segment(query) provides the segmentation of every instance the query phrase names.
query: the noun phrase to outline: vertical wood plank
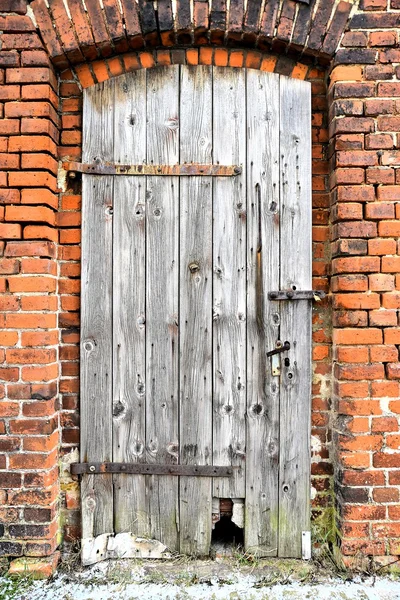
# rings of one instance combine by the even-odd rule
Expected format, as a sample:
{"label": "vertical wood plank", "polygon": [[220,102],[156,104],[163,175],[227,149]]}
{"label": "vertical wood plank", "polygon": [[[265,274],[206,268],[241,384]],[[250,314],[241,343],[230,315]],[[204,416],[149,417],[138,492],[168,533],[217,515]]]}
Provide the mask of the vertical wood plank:
{"label": "vertical wood plank", "polygon": [[[303,300],[296,302],[282,302],[281,317],[281,341],[290,341],[292,347],[288,353],[291,365],[283,367],[281,391],[280,479],[279,496],[280,513],[279,518],[279,556],[301,556],[301,531],[310,529],[310,429],[311,367],[311,301]],[[280,159],[281,181],[281,289],[311,289],[311,88],[310,83],[281,77],[280,96]]]}
{"label": "vertical wood plank", "polygon": [[279,213],[280,209],[279,188],[279,76],[253,70],[247,70],[247,190],[248,204],[247,253],[248,268],[247,323],[247,429],[245,546],[247,551],[262,556],[273,556],[277,554],[278,512],[279,421],[279,378],[273,377],[271,359],[266,357],[266,352],[274,348],[278,339],[279,327],[279,308],[267,300],[267,293],[279,287]]}
{"label": "vertical wood plank", "polygon": [[[185,177],[180,182],[180,321],[180,443],[182,464],[211,464],[212,458],[212,243],[212,183],[209,177]],[[180,137],[180,162],[212,163],[212,68],[202,66],[194,67],[181,66]],[[180,477],[180,552],[192,555],[208,555],[211,538],[211,498],[212,488],[210,478]]]}
{"label": "vertical wood plank", "polygon": [[[81,461],[86,462],[112,460],[112,294],[112,204],[113,178],[83,175],[82,240],[81,345]],[[85,91],[83,115],[83,160],[88,162],[113,160],[113,82],[108,82]],[[83,547],[86,539],[105,533],[113,533],[113,493],[112,478],[106,475],[84,475],[81,486],[82,504],[82,527]]]}
{"label": "vertical wood plank", "polygon": [[240,69],[213,68],[213,162],[227,165],[243,165],[241,176],[229,178],[213,178],[213,463],[217,465],[231,465],[236,467],[233,477],[213,479],[213,496],[221,498],[245,498],[246,426],[245,420],[246,406],[246,167],[246,108],[245,71]]}
{"label": "vertical wood plank", "polygon": [[[147,231],[146,254],[146,377],[148,381],[146,403],[146,445],[148,462],[164,464],[177,464],[179,456],[178,386],[179,352],[178,348],[179,262],[179,183],[177,177],[147,177],[147,209],[146,224]],[[152,164],[177,164],[179,160],[179,65],[167,68],[155,69],[147,71],[147,163]],[[158,539],[171,550],[179,551],[179,503],[178,496],[179,482],[177,477],[159,476],[146,476],[148,491],[148,501],[151,537]]]}
{"label": "vertical wood plank", "polygon": [[[145,200],[145,180],[140,177],[114,177],[114,232],[113,255],[113,360],[114,364],[113,405],[113,454],[115,462],[145,462],[145,408],[146,388],[145,319],[145,255],[146,251]],[[142,163],[146,158],[146,73],[144,69],[115,78],[115,99],[114,118],[115,128],[114,161],[121,164]],[[150,536],[149,517],[146,505],[145,475],[114,475],[115,533],[129,531],[143,537]]]}

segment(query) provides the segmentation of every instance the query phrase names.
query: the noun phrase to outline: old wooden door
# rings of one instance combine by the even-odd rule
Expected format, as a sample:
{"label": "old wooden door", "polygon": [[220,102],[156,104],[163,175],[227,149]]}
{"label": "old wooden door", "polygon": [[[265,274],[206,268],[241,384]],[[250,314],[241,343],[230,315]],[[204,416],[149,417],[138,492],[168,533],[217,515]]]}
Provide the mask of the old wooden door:
{"label": "old wooden door", "polygon": [[[275,300],[267,295],[278,290],[311,290],[310,84],[265,72],[226,68],[174,66],[130,73],[85,90],[83,160],[83,192],[82,237],[81,450],[83,533],[83,561],[89,563],[107,556],[157,555],[164,549],[195,555],[208,555],[211,544],[213,498],[243,499],[245,506],[244,535],[246,551],[263,556],[300,556],[302,532],[309,530],[311,300]],[[188,163],[237,167],[240,173],[228,176],[202,175],[163,175],[162,166]],[[194,472],[193,466],[232,466],[232,475],[216,477]],[[129,175],[107,165],[149,165],[154,175]],[[144,470],[161,466],[178,466],[167,475]],[[289,341],[290,349],[270,357],[266,353]],[[132,464],[138,465],[139,474],[130,472]],[[136,536],[156,541],[137,542]]]}

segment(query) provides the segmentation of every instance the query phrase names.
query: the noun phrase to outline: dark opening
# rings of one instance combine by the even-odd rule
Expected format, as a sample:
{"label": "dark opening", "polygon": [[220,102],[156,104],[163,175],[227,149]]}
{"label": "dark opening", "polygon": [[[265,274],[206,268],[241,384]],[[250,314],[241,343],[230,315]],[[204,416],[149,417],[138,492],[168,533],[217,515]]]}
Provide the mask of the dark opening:
{"label": "dark opening", "polygon": [[215,543],[227,545],[239,546],[243,545],[244,540],[243,533],[243,529],[236,526],[232,521],[230,516],[222,516],[220,520],[216,523],[212,535],[212,542]]}
{"label": "dark opening", "polygon": [[225,554],[227,551],[228,555],[234,547],[243,546],[244,540],[243,529],[239,527],[232,521],[233,509],[233,503],[231,499],[219,499],[219,520],[213,523],[215,523],[212,535],[212,545],[217,552],[219,551]]}

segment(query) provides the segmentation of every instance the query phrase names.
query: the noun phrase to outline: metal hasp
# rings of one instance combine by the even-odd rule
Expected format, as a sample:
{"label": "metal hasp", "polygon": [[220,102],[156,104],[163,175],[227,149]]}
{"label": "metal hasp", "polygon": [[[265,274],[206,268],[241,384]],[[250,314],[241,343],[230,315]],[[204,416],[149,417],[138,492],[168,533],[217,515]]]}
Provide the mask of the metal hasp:
{"label": "metal hasp", "polygon": [[233,177],[242,173],[242,168],[237,165],[201,164],[192,163],[169,165],[160,165],[146,164],[128,165],[104,163],[105,164],[98,163],[88,164],[76,162],[68,162],[63,166],[69,174],[78,173],[97,175],[159,176],[204,176],[227,177]]}
{"label": "metal hasp", "polygon": [[290,346],[290,342],[286,341],[283,345],[276,347],[275,349],[268,352],[266,354],[268,357],[282,353],[290,349],[291,345]]}
{"label": "metal hasp", "polygon": [[174,465],[156,464],[134,463],[75,463],[71,464],[71,473],[76,475],[89,474],[102,474],[107,473],[128,474],[161,475],[211,477],[228,477],[233,475],[234,468],[227,466],[199,465]]}
{"label": "metal hasp", "polygon": [[268,300],[300,300],[309,299],[313,300],[318,301],[322,300],[326,296],[325,292],[317,290],[302,291],[300,290],[289,290],[285,291],[282,290],[278,291],[272,291],[268,293]]}

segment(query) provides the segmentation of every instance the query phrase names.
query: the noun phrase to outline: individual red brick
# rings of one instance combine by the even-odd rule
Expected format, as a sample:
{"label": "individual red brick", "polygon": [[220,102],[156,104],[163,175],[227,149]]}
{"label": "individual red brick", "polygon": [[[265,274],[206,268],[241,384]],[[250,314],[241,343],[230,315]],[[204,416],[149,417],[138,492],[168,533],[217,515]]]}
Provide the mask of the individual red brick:
{"label": "individual red brick", "polygon": [[56,359],[56,351],[54,350],[32,349],[19,348],[15,349],[8,349],[6,352],[6,359],[9,364],[46,364],[50,362],[54,362]]}
{"label": "individual red brick", "polygon": [[397,312],[394,310],[390,310],[384,309],[382,310],[374,310],[370,311],[369,316],[369,322],[370,326],[396,326],[398,321],[397,316]]}
{"label": "individual red brick", "polygon": [[368,521],[385,519],[386,513],[385,507],[381,506],[370,506],[366,505],[362,506],[354,505],[347,505],[343,507],[343,516],[348,519],[357,521],[362,520],[368,520]]}
{"label": "individual red brick", "polygon": [[0,239],[12,239],[21,238],[21,225],[17,224],[5,223],[0,223]]}
{"label": "individual red brick", "polygon": [[378,225],[378,232],[379,236],[384,237],[400,237],[400,223],[395,221],[381,221]]}
{"label": "individual red brick", "polygon": [[58,166],[58,162],[51,156],[47,154],[39,153],[33,153],[31,154],[23,154],[21,157],[21,169],[47,169],[57,176]]}
{"label": "individual red brick", "polygon": [[18,154],[0,153],[0,170],[2,170],[19,169],[20,165],[20,158]]}
{"label": "individual red brick", "polygon": [[338,202],[370,202],[374,201],[375,197],[375,191],[373,186],[359,185],[354,186],[340,186],[338,190]]}
{"label": "individual red brick", "polygon": [[45,332],[41,331],[37,332],[26,331],[21,333],[21,344],[26,347],[27,346],[39,346],[56,345],[58,342],[58,335],[57,331],[49,331]]}
{"label": "individual red brick", "polygon": [[388,255],[396,253],[396,241],[392,239],[372,239],[368,241],[368,255]]}
{"label": "individual red brick", "polygon": [[370,134],[365,137],[365,147],[368,149],[389,149],[394,147],[394,141],[392,135],[388,134]]}
{"label": "individual red brick", "polygon": [[22,256],[35,256],[50,257],[54,258],[56,255],[56,249],[54,244],[49,242],[8,242],[6,247],[5,256],[21,257]]}
{"label": "individual red brick", "polygon": [[371,434],[364,436],[359,436],[351,438],[350,439],[344,436],[341,436],[341,441],[339,442],[339,446],[342,450],[353,451],[376,451],[382,449],[382,436],[378,435],[372,435]]}
{"label": "individual red brick", "polygon": [[14,367],[0,367],[0,377],[5,381],[17,381],[19,377],[19,369]]}
{"label": "individual red brick", "polygon": [[54,242],[58,242],[58,234],[57,230],[51,227],[42,225],[43,226],[29,226],[24,227],[23,235],[24,239],[36,239],[34,240],[43,239],[47,239]]}
{"label": "individual red brick", "polygon": [[400,151],[392,150],[388,150],[386,151],[382,151],[381,156],[381,164],[384,166],[388,166],[392,165],[396,166],[400,165]]}
{"label": "individual red brick", "polygon": [[52,365],[41,367],[22,367],[22,374],[21,376],[23,381],[34,382],[46,382],[57,378],[58,374],[58,367],[57,363]]}
{"label": "individual red brick", "polygon": [[332,229],[334,238],[344,238],[348,237],[353,238],[358,238],[362,237],[366,238],[375,237],[377,234],[377,225],[374,223],[366,221],[354,221],[350,222],[340,222],[335,225]]}
{"label": "individual red brick", "polygon": [[[375,467],[380,468],[382,467],[387,468],[400,468],[400,453],[392,453],[390,454],[382,452],[378,452],[373,455],[373,463]],[[400,530],[399,528],[398,536],[400,536]]]}
{"label": "individual red brick", "polygon": [[400,256],[383,256],[382,259],[382,272],[385,273],[394,273],[399,272],[400,264]]}
{"label": "individual red brick", "polygon": [[380,299],[379,294],[374,294],[368,293],[364,294],[360,293],[348,293],[344,294],[336,294],[333,300],[334,304],[333,303],[334,308],[355,309],[366,309],[379,308],[380,304]]}
{"label": "individual red brick", "polygon": [[369,350],[365,347],[361,347],[352,346],[348,347],[339,347],[336,349],[338,362],[345,363],[367,363],[369,360]]}
{"label": "individual red brick", "polygon": [[52,105],[48,102],[30,102],[26,101],[24,102],[7,102],[5,106],[5,116],[9,118],[27,117],[44,118],[51,118],[55,124],[58,124],[58,116]]}
{"label": "individual red brick", "polygon": [[35,84],[33,85],[23,85],[21,89],[21,98],[28,100],[48,100],[57,111],[59,107],[59,101],[58,96],[49,84]]}
{"label": "individual red brick", "polygon": [[387,364],[387,374],[389,379],[400,379],[400,363],[391,363]]}
{"label": "individual red brick", "polygon": [[400,52],[398,48],[390,48],[386,49],[386,48],[379,52],[379,61],[382,63],[388,63],[399,62],[400,58]]}
{"label": "individual red brick", "polygon": [[49,83],[55,89],[57,89],[57,82],[55,76],[49,68],[40,67],[30,68],[24,67],[22,68],[17,68],[7,69],[6,78],[6,83]]}
{"label": "individual red brick", "polygon": [[9,152],[38,152],[42,151],[49,152],[56,155],[56,144],[47,136],[22,136],[18,137],[14,137],[10,138],[9,145]]}
{"label": "individual red brick", "polygon": [[[347,329],[333,331],[333,337],[334,343],[341,344],[360,344],[358,345],[367,344],[381,344],[383,340],[382,337],[382,330],[374,328],[364,329],[359,329],[349,328]],[[384,339],[390,343],[397,343]],[[386,330],[385,333],[392,330]]]}
{"label": "individual red brick", "polygon": [[[366,182],[370,184],[387,184],[389,185],[394,183],[395,179],[395,174],[393,168],[381,167],[371,167],[367,169],[366,176]],[[378,190],[378,199],[379,197],[379,188]]]}
{"label": "individual red brick", "polygon": [[365,182],[365,170],[361,168],[344,168],[338,167],[335,171],[334,176],[334,180],[337,185],[343,184],[347,184],[351,185],[356,184],[361,184]]}
{"label": "individual red brick", "polygon": [[[378,165],[378,157],[376,152],[363,150],[364,151],[343,151],[337,152],[337,167],[345,167],[374,166]],[[368,131],[373,131],[373,129],[369,129]]]}
{"label": "individual red brick", "polygon": [[380,261],[379,257],[343,257],[341,258],[337,258],[332,261],[332,270],[334,274],[343,273],[357,273],[380,272]]}
{"label": "individual red brick", "polygon": [[[369,289],[372,291],[390,291],[394,289],[395,284],[393,276],[382,273],[380,274],[374,274],[368,276],[369,280]],[[375,306],[371,308],[376,308]]]}
{"label": "individual red brick", "polygon": [[397,42],[397,35],[396,31],[376,31],[369,34],[369,42],[370,46],[394,46]]}
{"label": "individual red brick", "polygon": [[49,58],[47,54],[44,50],[25,50],[21,52],[21,64],[24,66],[48,66],[50,63]]}
{"label": "individual red brick", "polygon": [[222,48],[216,48],[214,52],[214,64],[217,66],[227,66],[228,64],[228,52],[226,49]]}
{"label": "individual red brick", "polygon": [[36,295],[32,296],[21,296],[21,309],[25,311],[52,311],[56,312],[57,308],[57,299],[55,296],[45,295]]}
{"label": "individual red brick", "polygon": [[366,81],[370,80],[374,81],[379,80],[388,80],[392,79],[393,75],[393,66],[389,65],[382,65],[380,64],[376,66],[367,65],[364,70],[364,74]]}
{"label": "individual red brick", "polygon": [[398,97],[400,94],[400,83],[390,82],[380,82],[382,83],[378,83],[378,95],[382,97],[388,96],[389,97]]}
{"label": "individual red brick", "polygon": [[370,353],[371,361],[392,362],[398,360],[399,356],[398,349],[394,346],[387,345],[383,346],[374,346],[370,348]]}
{"label": "individual red brick", "polygon": [[367,99],[364,103],[365,110],[365,114],[371,116],[389,115],[395,113],[395,101],[390,99]]}
{"label": "individual red brick", "polygon": [[15,314],[6,314],[5,327],[13,329],[54,329],[56,326],[56,314],[33,314],[15,313]]}
{"label": "individual red brick", "polygon": [[55,223],[55,213],[51,209],[44,207],[32,207],[28,206],[24,207],[23,211],[18,207],[11,206],[6,207],[5,221],[28,221],[45,222],[54,225]]}
{"label": "individual red brick", "polygon": [[392,185],[386,185],[384,186],[379,186],[378,189],[377,196],[379,201],[400,201],[400,191],[398,186]]}
{"label": "individual red brick", "polygon": [[[20,129],[20,121],[17,119],[2,119],[0,122],[0,135],[8,136],[9,135],[15,135],[19,133]],[[11,146],[11,149],[10,146],[8,150],[13,151]]]}
{"label": "individual red brick", "polygon": [[359,220],[363,218],[363,209],[362,205],[354,202],[347,203],[339,203],[334,206],[331,213],[332,221],[334,222],[342,220]]}
{"label": "individual red brick", "polygon": [[391,309],[399,309],[400,307],[400,292],[394,292],[392,293],[383,294],[382,297],[382,305],[384,308]]}
{"label": "individual red brick", "polygon": [[366,311],[350,310],[345,310],[341,311],[336,311],[333,313],[332,322],[335,327],[366,327],[368,324],[368,314]]}
{"label": "individual red brick", "polygon": [[10,292],[54,292],[56,289],[56,283],[57,283],[55,278],[38,276],[34,277],[24,276],[17,276],[13,277],[9,277],[8,282]]}

